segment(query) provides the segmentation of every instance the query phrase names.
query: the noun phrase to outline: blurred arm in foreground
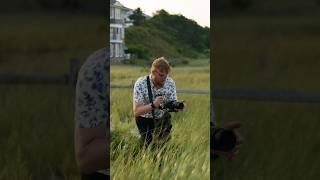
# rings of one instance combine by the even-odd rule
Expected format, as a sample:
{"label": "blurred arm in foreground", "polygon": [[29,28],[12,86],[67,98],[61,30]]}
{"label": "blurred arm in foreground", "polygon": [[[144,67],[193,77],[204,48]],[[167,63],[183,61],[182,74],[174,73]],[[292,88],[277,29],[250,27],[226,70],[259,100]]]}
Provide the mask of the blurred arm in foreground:
{"label": "blurred arm in foreground", "polygon": [[82,66],[79,72],[76,88],[75,107],[75,130],[74,134],[75,146],[75,152],[78,165],[81,174],[82,180],[89,179],[106,179],[109,177],[109,173],[108,169],[110,168],[109,147],[110,140],[109,135],[109,66],[109,62],[108,60],[109,56],[107,52],[107,48],[102,48],[89,56]]}

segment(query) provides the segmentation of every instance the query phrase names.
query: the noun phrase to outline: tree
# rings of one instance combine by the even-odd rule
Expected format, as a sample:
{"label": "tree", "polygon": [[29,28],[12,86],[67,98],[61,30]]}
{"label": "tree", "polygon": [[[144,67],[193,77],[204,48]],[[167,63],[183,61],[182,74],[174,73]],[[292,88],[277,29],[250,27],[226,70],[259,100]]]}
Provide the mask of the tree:
{"label": "tree", "polygon": [[133,24],[134,26],[138,26],[145,22],[146,18],[143,14],[140,8],[138,8],[132,12],[134,13],[129,16],[129,17],[132,21],[133,19]]}
{"label": "tree", "polygon": [[169,34],[176,38],[174,39],[188,46],[190,46],[200,52],[201,52],[206,49],[210,48],[209,45],[209,28],[204,28],[197,24],[197,22],[193,20],[187,18],[180,14],[178,15],[171,15],[163,9],[156,12],[153,17],[149,22],[154,24],[157,28],[158,29],[168,34]]}
{"label": "tree", "polygon": [[126,53],[129,53],[133,55],[134,56],[135,56],[140,59],[149,59],[150,57],[150,53],[149,49],[148,49],[142,45],[138,44],[139,45],[132,45],[127,49]]}

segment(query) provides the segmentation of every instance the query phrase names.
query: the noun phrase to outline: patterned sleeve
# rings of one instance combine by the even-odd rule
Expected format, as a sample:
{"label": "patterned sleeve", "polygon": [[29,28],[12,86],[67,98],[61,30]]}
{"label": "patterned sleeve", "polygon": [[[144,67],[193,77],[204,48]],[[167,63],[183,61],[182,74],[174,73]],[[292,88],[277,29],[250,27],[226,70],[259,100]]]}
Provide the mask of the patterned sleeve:
{"label": "patterned sleeve", "polygon": [[75,114],[76,126],[80,128],[94,128],[105,127],[108,114],[108,108],[107,110],[109,99],[108,93],[109,89],[109,84],[108,76],[109,78],[108,68],[108,64],[105,47],[97,51],[90,56],[88,58],[81,68],[78,75],[78,79],[76,87],[76,95]]}
{"label": "patterned sleeve", "polygon": [[143,78],[139,78],[136,82],[134,86],[133,99],[133,101],[137,103],[138,102],[144,102],[144,94],[143,96],[145,88],[144,89],[143,85],[144,87]]}
{"label": "patterned sleeve", "polygon": [[177,100],[176,86],[174,80],[170,78],[169,80],[168,87],[169,87],[168,90],[169,90],[168,97],[170,100]]}

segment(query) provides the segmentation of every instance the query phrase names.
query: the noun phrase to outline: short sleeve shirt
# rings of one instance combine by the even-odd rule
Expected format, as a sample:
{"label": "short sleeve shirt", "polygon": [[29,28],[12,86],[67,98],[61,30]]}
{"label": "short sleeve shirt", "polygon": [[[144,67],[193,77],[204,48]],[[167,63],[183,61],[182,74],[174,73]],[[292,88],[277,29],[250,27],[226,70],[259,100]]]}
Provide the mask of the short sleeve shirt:
{"label": "short sleeve shirt", "polygon": [[76,127],[83,128],[102,128],[107,127],[106,121],[109,114],[107,109],[109,106],[109,70],[109,64],[107,52],[107,48],[103,48],[98,50],[89,56],[84,63],[81,68],[78,74],[78,78],[76,88],[76,96],[75,113]]}
{"label": "short sleeve shirt", "polygon": [[[173,100],[177,100],[176,87],[175,83],[173,79],[169,77],[166,79],[162,88],[157,89],[152,82],[151,77],[151,75],[149,75],[151,88],[153,97],[153,101],[157,96],[161,95],[164,96],[164,102],[167,102]],[[135,82],[133,96],[133,100],[135,103],[140,102],[144,103],[142,104],[147,104],[151,103],[149,99],[148,89],[147,82],[147,76],[142,76],[144,77],[137,78],[139,79]],[[155,115],[155,118],[160,118],[164,115],[164,111],[159,109],[155,109],[154,111]],[[152,118],[152,112],[150,112],[143,114],[142,117],[148,118]]]}

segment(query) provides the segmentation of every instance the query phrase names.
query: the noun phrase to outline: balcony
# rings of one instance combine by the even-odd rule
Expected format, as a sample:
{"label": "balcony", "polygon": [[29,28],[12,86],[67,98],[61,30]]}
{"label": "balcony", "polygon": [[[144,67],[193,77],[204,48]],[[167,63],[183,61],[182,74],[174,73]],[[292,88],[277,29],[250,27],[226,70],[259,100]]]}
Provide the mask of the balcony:
{"label": "balcony", "polygon": [[120,34],[115,34],[117,35],[110,35],[110,40],[117,40],[122,41],[123,40]]}
{"label": "balcony", "polygon": [[114,19],[110,19],[110,24],[124,24],[125,23],[124,19],[116,19],[112,18]]}

